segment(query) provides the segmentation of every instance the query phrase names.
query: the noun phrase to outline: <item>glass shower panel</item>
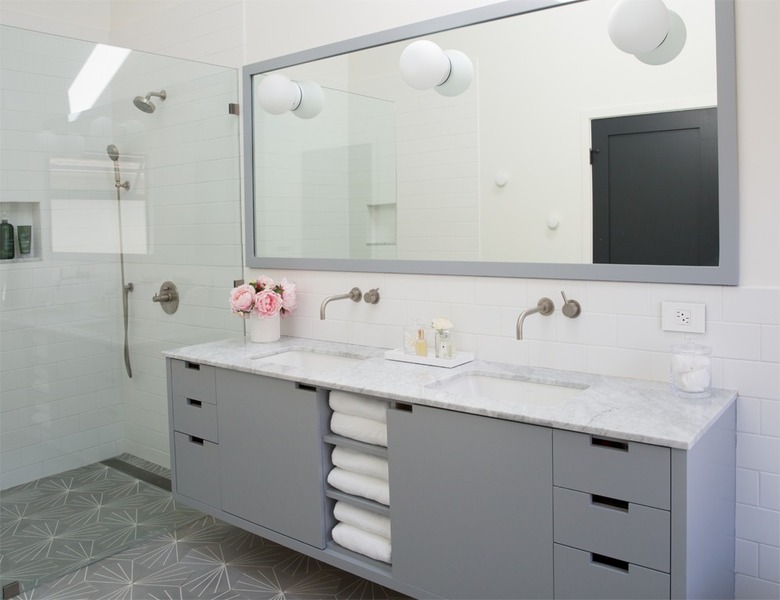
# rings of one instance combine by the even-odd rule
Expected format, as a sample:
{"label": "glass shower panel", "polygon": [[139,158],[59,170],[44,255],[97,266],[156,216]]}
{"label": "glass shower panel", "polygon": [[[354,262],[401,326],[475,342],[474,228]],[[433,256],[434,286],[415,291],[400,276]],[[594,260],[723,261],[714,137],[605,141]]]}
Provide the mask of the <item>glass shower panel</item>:
{"label": "glass shower panel", "polygon": [[[197,515],[173,504],[167,491],[107,468],[99,462],[115,457],[167,474],[170,467],[164,349],[243,334],[243,321],[232,316],[227,303],[228,292],[242,271],[237,117],[228,113],[228,103],[237,102],[237,73],[234,69],[137,52],[0,25],[0,156],[0,213],[14,228],[14,258],[0,260],[0,537],[0,584],[19,582],[21,589],[99,558]],[[180,302],[177,312],[168,315],[152,298],[166,280],[177,284]],[[123,286],[129,285],[127,339],[132,378],[124,363]],[[32,227],[30,252],[21,254],[16,233],[24,224]],[[139,110],[132,100],[164,90],[167,97],[149,96],[155,110]],[[143,496],[131,501],[125,492],[132,488]],[[100,69],[89,69],[99,59]]]}

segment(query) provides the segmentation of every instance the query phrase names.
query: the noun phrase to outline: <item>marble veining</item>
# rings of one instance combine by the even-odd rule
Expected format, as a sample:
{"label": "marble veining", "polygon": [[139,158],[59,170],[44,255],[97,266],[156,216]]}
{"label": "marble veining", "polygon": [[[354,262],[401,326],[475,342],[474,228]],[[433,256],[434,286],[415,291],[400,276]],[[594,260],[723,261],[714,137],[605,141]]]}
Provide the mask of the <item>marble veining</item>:
{"label": "marble veining", "polygon": [[[477,360],[451,369],[388,360],[384,358],[385,349],[283,336],[278,342],[259,344],[243,339],[232,339],[185,347],[164,352],[167,357],[289,380],[325,388],[356,392],[408,403],[418,404],[534,424],[688,450],[736,399],[736,391],[713,389],[711,397],[703,399],[685,399],[674,396],[667,383],[540,368],[525,367]],[[568,400],[547,405],[524,403],[513,398],[491,399],[462,395],[437,388],[437,383],[465,373],[472,373],[583,389]],[[340,356],[365,358],[355,364],[327,370],[303,369],[256,359],[290,350],[310,351]]]}

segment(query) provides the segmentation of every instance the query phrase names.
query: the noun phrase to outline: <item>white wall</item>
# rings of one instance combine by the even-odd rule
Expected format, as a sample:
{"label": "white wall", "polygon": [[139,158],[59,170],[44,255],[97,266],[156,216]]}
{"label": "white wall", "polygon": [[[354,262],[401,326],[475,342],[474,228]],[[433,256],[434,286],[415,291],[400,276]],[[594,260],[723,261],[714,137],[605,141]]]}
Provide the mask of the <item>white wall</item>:
{"label": "white wall", "polygon": [[[450,316],[458,328],[460,346],[476,350],[480,358],[662,380],[666,378],[669,345],[680,338],[660,331],[660,302],[668,299],[706,303],[708,332],[700,339],[713,347],[715,385],[739,389],[738,421],[737,598],[777,598],[780,594],[780,288],[780,92],[780,4],[774,0],[737,0],[737,12],[741,234],[740,248],[741,284],[735,287],[529,280],[309,272],[278,273],[298,282],[302,306],[283,326],[288,334],[389,347],[400,345],[402,325],[414,317]],[[233,52],[237,38],[232,27],[243,23],[243,64],[475,5],[471,2],[378,0],[374,2],[279,0],[216,1],[212,3],[173,0],[163,6],[179,16],[178,35],[185,30],[192,40],[210,35],[211,28],[190,11],[205,4],[231,12],[241,3],[241,13],[215,44]],[[556,298],[560,288],[583,303],[583,315],[575,322],[556,314],[548,319],[528,319],[525,342],[514,341],[513,326],[519,310],[533,304],[542,294]],[[318,303],[328,294],[343,292],[355,285],[381,288],[383,298],[378,306],[331,304],[326,322],[317,318]],[[156,3],[138,2],[138,18],[150,23]],[[316,28],[301,24],[301,11]],[[152,46],[166,43],[161,39],[142,40]]]}

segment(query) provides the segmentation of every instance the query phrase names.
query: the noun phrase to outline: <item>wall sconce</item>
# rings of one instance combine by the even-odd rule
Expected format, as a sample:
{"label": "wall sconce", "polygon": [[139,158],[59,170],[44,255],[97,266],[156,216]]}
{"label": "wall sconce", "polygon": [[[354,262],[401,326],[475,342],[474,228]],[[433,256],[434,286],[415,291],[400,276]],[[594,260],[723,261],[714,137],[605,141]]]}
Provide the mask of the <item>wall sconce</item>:
{"label": "wall sconce", "polygon": [[608,34],[615,46],[624,52],[635,55],[640,61],[653,65],[659,65],[667,63],[674,59],[683,49],[687,35],[685,24],[677,13],[668,9],[662,0],[620,0],[611,11],[608,22]]}
{"label": "wall sconce", "polygon": [[308,119],[318,115],[324,106],[324,94],[322,88],[316,83],[309,81],[294,82],[284,75],[277,73],[272,73],[263,77],[257,85],[256,92],[259,104],[269,114],[279,115],[289,111],[299,118]]}
{"label": "wall sconce", "polygon": [[401,54],[399,61],[399,68],[403,79],[410,87],[420,90],[433,89],[438,93],[444,96],[456,96],[464,92],[469,86],[473,78],[473,64],[467,55],[457,50],[443,50],[433,42],[425,40],[418,40],[408,45]]}

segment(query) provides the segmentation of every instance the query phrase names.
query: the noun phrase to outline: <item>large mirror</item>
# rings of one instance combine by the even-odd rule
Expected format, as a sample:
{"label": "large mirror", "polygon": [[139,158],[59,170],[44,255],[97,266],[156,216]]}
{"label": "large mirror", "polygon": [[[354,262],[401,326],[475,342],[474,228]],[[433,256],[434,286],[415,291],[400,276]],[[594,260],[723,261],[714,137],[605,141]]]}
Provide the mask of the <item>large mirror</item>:
{"label": "large mirror", "polygon": [[[607,23],[617,0],[512,0],[258,63],[244,68],[247,217],[247,263],[250,267],[716,284],[738,284],[738,218],[733,0],[665,0],[684,25],[684,46],[673,59],[658,65],[617,49],[607,34]],[[471,83],[456,96],[410,87],[399,72],[399,56],[416,39],[465,53],[474,69]],[[279,85],[276,79],[296,83],[307,103],[305,110],[268,107],[267,90]],[[682,137],[665,137],[668,130],[682,131]],[[637,166],[655,168],[642,176]]]}

